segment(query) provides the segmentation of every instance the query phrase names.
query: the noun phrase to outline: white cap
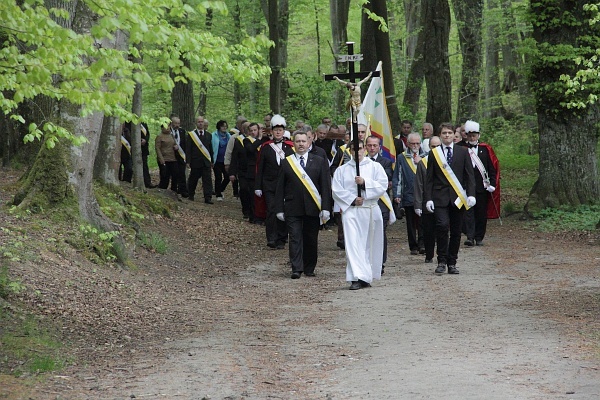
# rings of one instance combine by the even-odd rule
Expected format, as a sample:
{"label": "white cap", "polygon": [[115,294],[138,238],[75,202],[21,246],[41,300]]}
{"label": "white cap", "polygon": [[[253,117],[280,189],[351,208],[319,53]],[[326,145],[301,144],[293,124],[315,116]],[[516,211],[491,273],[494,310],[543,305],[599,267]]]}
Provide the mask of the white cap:
{"label": "white cap", "polygon": [[285,118],[278,114],[276,114],[271,118],[270,125],[271,123],[271,128],[273,128],[277,126],[281,126],[285,128],[286,127],[286,123]]}
{"label": "white cap", "polygon": [[465,123],[465,131],[467,134],[471,132],[476,133],[480,133],[479,128],[480,130],[480,124],[474,121],[468,120]]}
{"label": "white cap", "polygon": [[289,131],[287,130],[285,130],[283,136],[289,139],[291,138],[291,135]]}

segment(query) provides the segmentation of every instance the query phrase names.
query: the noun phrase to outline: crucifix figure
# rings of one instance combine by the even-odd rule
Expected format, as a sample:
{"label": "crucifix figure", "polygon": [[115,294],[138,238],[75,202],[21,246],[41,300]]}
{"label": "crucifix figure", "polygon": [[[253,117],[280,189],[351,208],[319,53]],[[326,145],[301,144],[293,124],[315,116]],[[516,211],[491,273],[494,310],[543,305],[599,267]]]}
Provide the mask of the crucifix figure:
{"label": "crucifix figure", "polygon": [[362,80],[357,83],[344,81],[335,76],[333,78],[341,84],[347,87],[350,93],[350,98],[348,101],[346,106],[352,111],[352,121],[357,122],[358,111],[359,111],[361,104],[361,85],[370,79],[373,73],[369,71],[369,75]]}
{"label": "crucifix figure", "polygon": [[[354,62],[362,60],[362,54],[353,54],[353,42],[347,42],[348,54],[346,55],[338,56],[338,62],[348,62],[348,73],[340,74],[330,74],[324,76],[325,81],[330,81],[335,80],[347,87],[350,92],[350,98],[346,106],[351,110],[352,116],[352,133],[351,137],[354,148],[354,159],[358,160],[359,144],[358,131],[358,114],[362,102],[360,85],[364,83],[372,77],[380,77],[379,71],[361,72],[355,72]],[[359,163],[357,160],[356,165],[356,175],[360,176]],[[360,185],[358,191],[359,197],[361,192]],[[354,80],[364,78],[357,83]]]}

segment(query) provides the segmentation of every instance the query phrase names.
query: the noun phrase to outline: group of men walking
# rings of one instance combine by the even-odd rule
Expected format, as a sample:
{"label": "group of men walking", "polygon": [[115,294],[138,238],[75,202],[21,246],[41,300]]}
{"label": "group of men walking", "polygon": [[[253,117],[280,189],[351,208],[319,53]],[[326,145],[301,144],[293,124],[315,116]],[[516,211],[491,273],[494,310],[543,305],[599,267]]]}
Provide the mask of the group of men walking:
{"label": "group of men walking", "polygon": [[[346,277],[353,291],[366,287],[383,274],[387,253],[386,227],[399,217],[406,216],[408,244],[412,255],[425,254],[425,263],[432,263],[437,243],[437,261],[436,274],[458,274],[457,262],[462,232],[467,235],[466,246],[482,245],[485,234],[490,194],[495,192],[499,181],[498,162],[490,146],[479,142],[479,124],[468,120],[464,126],[466,136],[460,144],[454,141],[454,126],[442,123],[434,137],[432,124],[424,124],[425,146],[419,134],[412,131],[412,123],[403,120],[403,132],[396,137],[397,155],[395,165],[380,153],[380,138],[366,135],[367,126],[359,124],[356,142],[350,142],[350,134],[345,134],[345,140],[327,137],[329,125],[318,125],[316,141],[311,127],[303,124],[292,135],[286,129],[286,120],[278,114],[265,119],[266,127],[239,118],[234,129],[229,130],[225,121],[219,121],[216,133],[208,133],[205,119],[201,116],[196,119],[196,129],[187,133],[180,128],[177,117],[156,136],[155,145],[161,178],[158,187],[166,189],[171,183],[171,189],[193,201],[200,178],[205,203],[213,204],[212,197],[223,198],[222,191],[229,182],[239,184],[238,192],[244,217],[251,222],[264,222],[268,248],[284,249],[287,242],[292,279],[298,279],[303,275],[314,278],[318,257],[319,232],[335,214],[338,230],[338,246],[346,252]],[[186,164],[191,169],[186,182]],[[499,204],[493,204],[493,209],[499,214]],[[213,190],[212,171],[216,179]]]}

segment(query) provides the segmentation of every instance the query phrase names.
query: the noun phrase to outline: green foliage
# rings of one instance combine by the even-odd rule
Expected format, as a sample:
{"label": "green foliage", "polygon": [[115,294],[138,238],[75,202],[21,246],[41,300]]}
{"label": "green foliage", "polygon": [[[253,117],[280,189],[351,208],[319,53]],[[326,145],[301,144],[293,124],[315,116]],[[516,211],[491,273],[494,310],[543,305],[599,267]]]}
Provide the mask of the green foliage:
{"label": "green foliage", "polygon": [[508,146],[502,147],[495,149],[501,168],[501,185],[503,204],[502,204],[505,214],[509,215],[522,210],[525,204],[532,186],[538,178],[538,171],[539,155],[518,154],[510,149]]}
{"label": "green foliage", "polygon": [[18,280],[11,280],[8,274],[8,267],[5,266],[0,269],[0,298],[6,299],[12,294],[18,294],[24,290],[25,286]]}
{"label": "green foliage", "polygon": [[600,203],[593,205],[581,205],[576,207],[566,206],[561,206],[557,208],[547,208],[542,210],[534,215],[536,220],[532,224],[542,231],[547,231],[551,232],[560,231],[592,231],[598,229],[600,222]]}
{"label": "green foliage", "polygon": [[[219,72],[238,82],[263,79],[270,71],[262,51],[272,44],[264,35],[243,37],[234,44],[230,44],[223,38],[206,31],[198,31],[169,24],[171,19],[188,19],[198,15],[205,15],[207,9],[226,14],[227,9],[223,2],[205,1],[194,8],[180,0],[109,0],[98,3],[92,0],[84,0],[85,4],[96,18],[89,32],[80,33],[68,28],[72,22],[78,27],[77,19],[65,9],[48,10],[41,1],[19,2],[9,0],[0,3],[0,18],[2,22],[3,46],[0,50],[0,110],[12,120],[28,125],[27,142],[45,137],[45,144],[51,149],[62,138],[67,138],[77,145],[85,139],[50,121],[25,121],[18,111],[20,105],[41,95],[57,101],[64,100],[80,107],[82,117],[97,111],[124,120],[138,122],[139,118],[128,110],[136,82],[158,86],[167,91],[173,88],[174,80],[209,81]],[[162,74],[151,76],[143,65],[130,61],[128,55],[141,56],[136,46],[141,43],[148,47],[147,55],[154,58]],[[115,38],[123,34],[117,32],[125,32],[130,40],[126,48],[116,48]],[[207,70],[186,67],[183,60],[207,66]],[[55,21],[60,18],[66,20],[64,26]]]}
{"label": "green foliage", "polygon": [[155,232],[149,233],[142,233],[138,236],[138,240],[141,245],[147,249],[163,255],[167,253],[168,245],[165,239],[159,234]]}
{"label": "green foliage", "polygon": [[83,238],[83,244],[87,250],[91,251],[91,254],[95,254],[96,257],[92,257],[92,261],[101,262],[111,262],[117,260],[117,255],[114,246],[113,239],[119,235],[118,231],[103,232],[88,224],[82,224],[79,228]]}

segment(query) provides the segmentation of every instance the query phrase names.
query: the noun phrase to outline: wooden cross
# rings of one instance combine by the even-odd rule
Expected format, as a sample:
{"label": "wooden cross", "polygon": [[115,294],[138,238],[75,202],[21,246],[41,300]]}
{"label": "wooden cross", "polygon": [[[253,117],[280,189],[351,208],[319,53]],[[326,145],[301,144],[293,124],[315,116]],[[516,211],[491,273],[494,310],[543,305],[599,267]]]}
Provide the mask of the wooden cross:
{"label": "wooden cross", "polygon": [[[360,88],[358,88],[358,93],[352,93],[351,84],[355,82],[356,79],[364,79],[370,77],[379,77],[380,75],[379,71],[363,71],[355,72],[355,66],[354,61],[362,61],[362,54],[354,54],[354,42],[346,42],[348,55],[338,55],[338,62],[348,62],[348,73],[336,74],[326,74],[324,77],[325,81],[330,81],[334,80],[341,81],[346,81],[349,85],[349,89],[351,89],[351,97],[348,103],[352,113],[352,131],[353,135],[352,139],[354,146],[354,157],[356,164],[356,175],[360,175],[358,156],[359,144],[357,114],[357,99],[353,98],[360,96]],[[361,189],[358,185],[358,196],[361,197]],[[360,99],[358,99],[358,107],[360,104]]]}

